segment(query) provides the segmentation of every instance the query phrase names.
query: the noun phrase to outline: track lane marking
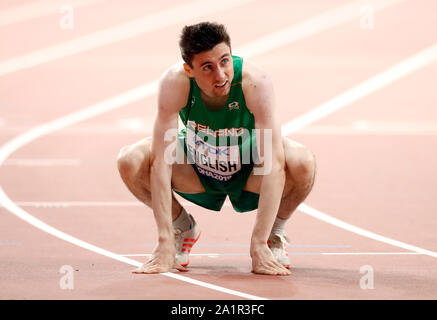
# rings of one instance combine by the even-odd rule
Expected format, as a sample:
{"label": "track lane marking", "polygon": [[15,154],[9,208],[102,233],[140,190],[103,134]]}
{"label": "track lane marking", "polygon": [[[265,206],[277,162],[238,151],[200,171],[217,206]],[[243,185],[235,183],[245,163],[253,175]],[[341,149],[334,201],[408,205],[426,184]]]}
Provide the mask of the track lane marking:
{"label": "track lane marking", "polygon": [[52,0],[47,0],[45,1],[35,1],[7,9],[0,12],[0,27],[20,22],[27,20],[36,18],[52,14],[58,13],[60,8],[65,5],[70,5],[74,8],[78,8],[104,2],[104,0],[75,0],[69,4],[70,1],[61,1],[57,2]]}
{"label": "track lane marking", "polygon": [[436,61],[437,55],[437,43],[434,44],[405,60],[395,65],[387,70],[376,75],[317,107],[282,126],[282,134],[288,135],[297,131],[319,120],[328,116],[336,111],[351,105],[351,104],[368,95],[387,86],[419,69],[424,67]]}
{"label": "track lane marking", "polygon": [[298,210],[317,219],[340,228],[362,236],[381,242],[397,247],[433,257],[437,259],[437,252],[435,252],[412,245],[399,241],[386,237],[364,229],[358,227],[331,216],[307,205],[303,203],[298,208]]}
{"label": "track lane marking", "polygon": [[317,15],[297,24],[262,37],[236,50],[237,55],[245,57],[249,57],[262,54],[273,49],[277,49],[287,44],[301,40],[326,30],[351,21],[355,19],[359,20],[361,14],[360,10],[362,5],[370,6],[375,11],[380,10],[395,4],[405,1],[406,0],[369,0],[364,2],[360,0],[345,4]]}
{"label": "track lane marking", "polygon": [[0,76],[6,75],[11,73],[29,68],[72,55],[138,36],[170,26],[191,19],[199,18],[205,15],[214,13],[245,4],[255,0],[222,0],[218,1],[206,0],[196,0],[188,3],[175,6],[169,8],[126,23],[119,24],[113,27],[94,32],[84,36],[26,54],[19,56],[0,62]]}
{"label": "track lane marking", "polygon": [[[354,102],[376,91],[381,89],[423,67],[427,66],[437,60],[437,43],[436,43],[405,60],[367,80],[323,104],[300,116],[289,122],[282,127],[282,135],[288,135],[295,132],[345,107],[349,106]],[[297,209],[313,217],[333,225],[368,238],[375,240],[408,250],[425,254],[432,257],[437,258],[437,252],[432,251],[415,246],[383,236],[349,224],[328,215],[303,203]]]}
{"label": "track lane marking", "polygon": [[[22,219],[39,229],[43,230],[48,233],[56,237],[88,250],[113,259],[139,268],[143,263],[119,255],[91,244],[69,235],[47,224],[31,215],[17,206],[9,199],[4,199],[4,192],[0,187],[0,195],[1,201],[5,208],[12,212]],[[236,296],[252,300],[267,300],[264,298],[215,285],[176,274],[168,272],[161,274],[168,277],[186,282],[206,288]]]}
{"label": "track lane marking", "polygon": [[43,158],[9,158],[2,164],[5,166],[10,166],[33,167],[42,167],[75,166],[81,166],[81,159],[65,159]]}
{"label": "track lane marking", "polygon": [[430,136],[437,135],[437,123],[435,124],[423,122],[411,123],[386,121],[382,122],[370,121],[355,121],[354,123],[343,125],[314,125],[308,126],[296,132],[295,134],[304,135],[365,135],[404,136]]}
{"label": "track lane marking", "polygon": [[[288,255],[314,255],[337,256],[342,256],[349,255],[353,256],[366,255],[425,255],[424,253],[412,252],[292,252],[288,252]],[[190,253],[190,257],[194,256],[195,257],[211,257],[232,256],[251,256],[247,253]],[[149,257],[152,255],[147,253],[145,254],[120,254],[121,256],[128,257]]]}
{"label": "track lane marking", "polygon": [[[21,207],[27,207],[42,208],[40,207],[49,208],[60,208],[83,207],[139,207],[144,208],[144,204],[140,202],[126,201],[15,201],[16,204]],[[185,201],[181,201],[181,204],[185,206],[197,206],[191,202]],[[230,207],[233,205],[229,202],[225,202],[223,206]],[[2,205],[0,202],[0,208]]]}

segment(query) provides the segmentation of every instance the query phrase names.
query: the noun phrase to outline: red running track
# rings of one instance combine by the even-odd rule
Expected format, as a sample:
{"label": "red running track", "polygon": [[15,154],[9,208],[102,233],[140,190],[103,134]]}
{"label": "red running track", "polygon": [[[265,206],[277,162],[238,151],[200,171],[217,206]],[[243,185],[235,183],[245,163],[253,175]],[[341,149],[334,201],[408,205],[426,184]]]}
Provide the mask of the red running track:
{"label": "red running track", "polygon": [[[219,214],[189,204],[188,211],[194,215],[202,230],[202,236],[193,249],[188,272],[174,274],[236,291],[232,294],[160,275],[135,275],[130,273],[132,266],[60,239],[19,219],[7,208],[1,206],[0,247],[0,299],[245,299],[239,293],[269,299],[437,299],[437,258],[361,236],[297,211],[286,227],[292,242],[288,249],[292,262],[292,276],[272,277],[252,274],[248,246],[255,213],[237,214],[227,205]],[[434,197],[437,130],[435,77],[437,65],[436,60],[290,135],[313,150],[317,157],[318,171],[315,187],[305,203],[331,216],[374,233],[431,251],[437,252],[436,202]],[[7,157],[0,168],[0,184],[7,197],[32,216],[78,239],[139,262],[144,262],[157,238],[151,210],[141,205],[125,188],[118,176],[115,161],[119,148],[151,134],[156,97],[152,94],[119,108],[43,135],[26,143]],[[183,25],[204,20],[214,20],[227,24],[236,48],[349,3],[345,1],[277,1],[273,7],[264,1],[250,1],[234,7],[173,23],[171,19],[159,29],[0,75],[0,139],[2,151],[15,138],[40,125],[88,107],[157,79],[165,68],[179,60],[177,39]],[[435,1],[397,1],[383,9],[374,9],[374,29],[359,28],[365,12],[320,32],[266,51],[250,58],[273,77],[283,125],[436,43]],[[156,13],[165,14],[174,7],[171,1],[152,2],[134,1],[127,7],[115,2],[90,2],[74,9],[74,30],[64,30],[59,27],[60,14],[56,4],[50,12],[1,26],[0,70],[11,60],[103,30]],[[74,268],[74,290],[60,289],[60,269],[64,264]],[[364,266],[371,266],[374,275],[373,290],[360,287]],[[7,1],[0,4],[0,11],[8,12],[25,2]]]}

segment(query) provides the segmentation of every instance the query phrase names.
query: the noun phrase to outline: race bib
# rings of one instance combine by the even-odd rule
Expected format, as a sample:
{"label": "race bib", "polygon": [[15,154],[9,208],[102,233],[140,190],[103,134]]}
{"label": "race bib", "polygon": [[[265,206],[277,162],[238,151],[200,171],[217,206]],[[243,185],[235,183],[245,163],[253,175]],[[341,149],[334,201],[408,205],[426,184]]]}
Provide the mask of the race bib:
{"label": "race bib", "polygon": [[219,181],[229,181],[235,173],[241,170],[240,155],[239,145],[229,145],[216,146],[208,143],[200,136],[194,133],[190,130],[187,130],[186,142],[187,146],[187,151],[189,158],[196,166],[199,172],[203,175],[210,177]]}

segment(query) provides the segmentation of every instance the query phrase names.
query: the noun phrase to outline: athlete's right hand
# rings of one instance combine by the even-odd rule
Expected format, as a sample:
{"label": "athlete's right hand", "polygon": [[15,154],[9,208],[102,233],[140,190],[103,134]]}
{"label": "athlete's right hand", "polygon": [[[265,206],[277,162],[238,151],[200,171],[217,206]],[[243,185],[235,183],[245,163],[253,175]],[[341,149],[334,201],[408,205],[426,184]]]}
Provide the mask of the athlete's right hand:
{"label": "athlete's right hand", "polygon": [[170,242],[158,243],[154,249],[150,258],[150,259],[141,266],[136,269],[132,270],[132,273],[140,274],[141,273],[146,274],[161,273],[168,272],[173,269],[176,269],[180,271],[189,271],[183,267],[175,261],[175,249],[174,242]]}

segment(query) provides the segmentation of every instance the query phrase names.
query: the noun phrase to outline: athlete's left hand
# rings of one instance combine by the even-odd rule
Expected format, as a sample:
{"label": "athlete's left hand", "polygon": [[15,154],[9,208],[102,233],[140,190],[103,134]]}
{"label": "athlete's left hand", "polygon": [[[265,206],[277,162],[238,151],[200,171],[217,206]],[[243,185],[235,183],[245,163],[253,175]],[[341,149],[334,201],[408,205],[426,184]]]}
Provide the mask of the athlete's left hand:
{"label": "athlete's left hand", "polygon": [[289,275],[292,273],[279,263],[275,259],[267,244],[263,244],[257,245],[252,244],[251,247],[250,252],[252,260],[252,272],[257,274],[276,275]]}

